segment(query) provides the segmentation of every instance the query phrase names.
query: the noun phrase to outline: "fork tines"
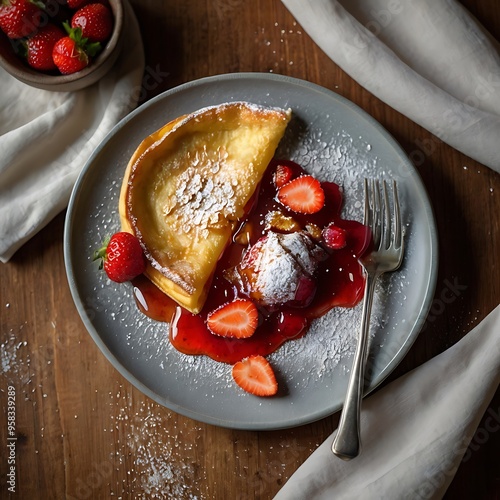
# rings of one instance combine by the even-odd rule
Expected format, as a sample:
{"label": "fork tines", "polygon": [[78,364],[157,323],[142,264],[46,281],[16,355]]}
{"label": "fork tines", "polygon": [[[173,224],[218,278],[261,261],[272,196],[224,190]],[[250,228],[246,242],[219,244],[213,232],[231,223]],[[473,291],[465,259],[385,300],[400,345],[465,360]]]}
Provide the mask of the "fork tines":
{"label": "fork tines", "polygon": [[364,210],[364,224],[372,229],[373,244],[375,249],[386,249],[392,244],[395,248],[399,248],[402,243],[402,230],[399,199],[396,180],[392,180],[393,203],[393,215],[391,218],[391,205],[390,205],[388,184],[386,180],[382,180],[382,187],[379,179],[372,179],[364,178],[365,205]]}

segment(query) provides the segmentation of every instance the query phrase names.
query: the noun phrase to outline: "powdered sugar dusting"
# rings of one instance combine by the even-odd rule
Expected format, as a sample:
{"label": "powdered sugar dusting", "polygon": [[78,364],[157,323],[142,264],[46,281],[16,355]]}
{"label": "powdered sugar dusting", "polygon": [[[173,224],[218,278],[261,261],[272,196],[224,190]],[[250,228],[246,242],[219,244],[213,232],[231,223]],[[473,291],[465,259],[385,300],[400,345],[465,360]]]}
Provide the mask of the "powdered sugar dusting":
{"label": "powdered sugar dusting", "polygon": [[322,249],[313,243],[313,242],[308,236],[301,232],[295,232],[295,233],[279,235],[279,240],[282,247],[286,249],[297,261],[306,274],[313,276],[316,270],[318,262],[322,259],[324,253]]}
{"label": "powdered sugar dusting", "polygon": [[[285,377],[291,376],[289,364],[286,359],[308,359],[308,363],[301,365],[293,365],[296,380],[305,387],[313,384],[335,368],[340,363],[344,363],[348,373],[351,359],[354,353],[357,335],[357,327],[360,321],[361,312],[360,307],[345,309],[334,309],[322,317],[313,322],[307,334],[303,337],[283,345],[280,350],[270,357],[273,363]],[[335,384],[335,380],[331,380],[330,384]]]}
{"label": "powdered sugar dusting", "polygon": [[[252,270],[250,279],[250,291],[260,293],[262,303],[268,305],[282,304],[294,300],[301,278],[305,276],[312,277],[315,273],[322,250],[314,244],[310,238],[301,232],[296,232],[288,234],[281,234],[270,231],[265,238],[261,239],[249,252],[249,266]],[[248,267],[246,256],[240,266],[244,270]]]}
{"label": "powdered sugar dusting", "polygon": [[298,282],[302,273],[301,268],[293,257],[289,255],[280,243],[277,233],[270,232],[260,250],[258,261],[255,263],[256,281],[254,288],[262,293],[263,301],[267,304],[284,303],[294,298]]}
{"label": "powdered sugar dusting", "polygon": [[[369,144],[361,138],[354,139],[351,135],[344,131],[336,131],[332,138],[327,138],[322,130],[311,127],[306,128],[302,123],[292,122],[290,128],[289,135],[298,136],[298,140],[282,142],[276,156],[289,159],[296,162],[312,175],[321,181],[329,181],[337,183],[344,191],[344,201],[343,214],[345,218],[362,221],[363,208],[362,203],[362,177],[372,177],[378,170],[378,157],[374,154],[366,154]],[[365,148],[364,154],[359,153]]]}
{"label": "powdered sugar dusting", "polygon": [[219,148],[210,152],[205,144],[201,153],[197,150],[193,153],[187,152],[189,167],[178,177],[175,195],[169,198],[164,207],[164,215],[175,213],[176,227],[186,233],[191,232],[195,228],[199,233],[199,237],[205,238],[209,235],[207,229],[216,225],[224,220],[231,220],[236,218],[237,214],[236,191],[237,181],[230,176],[231,170],[225,166],[228,155],[225,149]]}

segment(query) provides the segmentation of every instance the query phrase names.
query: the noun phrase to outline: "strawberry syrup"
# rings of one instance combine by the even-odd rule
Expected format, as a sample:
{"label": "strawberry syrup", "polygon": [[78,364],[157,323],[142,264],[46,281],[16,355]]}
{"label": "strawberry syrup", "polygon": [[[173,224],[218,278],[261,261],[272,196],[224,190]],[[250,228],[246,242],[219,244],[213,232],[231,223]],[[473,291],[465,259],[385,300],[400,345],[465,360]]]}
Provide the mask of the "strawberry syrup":
{"label": "strawberry syrup", "polygon": [[[247,216],[220,260],[214,275],[208,298],[200,314],[195,315],[182,308],[164,294],[143,275],[133,281],[136,292],[138,306],[142,312],[153,319],[170,323],[170,341],[178,351],[192,355],[206,355],[218,361],[232,364],[248,356],[258,354],[265,356],[275,351],[285,342],[305,335],[312,320],[321,316],[334,307],[354,307],[362,297],[365,282],[358,259],[367,250],[370,239],[369,230],[359,222],[341,219],[343,199],[339,186],[330,182],[321,183],[325,196],[325,206],[317,213],[310,215],[302,215],[287,210],[276,198],[276,188],[273,182],[273,174],[278,163],[289,166],[297,177],[305,172],[294,162],[273,160],[262,181],[261,186],[249,204]],[[239,233],[244,232],[249,234],[249,244],[253,245],[265,232],[264,216],[272,210],[279,210],[299,223],[302,227],[312,223],[322,228],[333,222],[337,226],[345,230],[347,234],[347,245],[340,250],[328,250],[328,258],[321,262],[317,274],[317,290],[313,300],[307,307],[297,308],[283,306],[272,312],[261,310],[259,326],[252,337],[245,339],[230,339],[216,336],[209,331],[206,325],[207,314],[223,304],[231,301],[238,297],[237,289],[223,277],[223,271],[239,263],[248,245],[240,243]]]}

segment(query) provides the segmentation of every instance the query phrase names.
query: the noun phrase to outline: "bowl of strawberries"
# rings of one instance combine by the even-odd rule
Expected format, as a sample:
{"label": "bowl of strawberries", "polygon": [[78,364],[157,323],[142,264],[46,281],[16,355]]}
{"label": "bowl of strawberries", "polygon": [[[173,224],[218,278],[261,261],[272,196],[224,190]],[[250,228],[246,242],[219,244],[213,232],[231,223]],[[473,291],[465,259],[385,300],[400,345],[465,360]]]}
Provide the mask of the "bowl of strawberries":
{"label": "bowl of strawberries", "polygon": [[100,79],[111,69],[121,50],[124,19],[123,0],[0,0],[0,64],[6,71],[19,80],[29,85],[46,90],[61,91],[75,91],[91,85]]}

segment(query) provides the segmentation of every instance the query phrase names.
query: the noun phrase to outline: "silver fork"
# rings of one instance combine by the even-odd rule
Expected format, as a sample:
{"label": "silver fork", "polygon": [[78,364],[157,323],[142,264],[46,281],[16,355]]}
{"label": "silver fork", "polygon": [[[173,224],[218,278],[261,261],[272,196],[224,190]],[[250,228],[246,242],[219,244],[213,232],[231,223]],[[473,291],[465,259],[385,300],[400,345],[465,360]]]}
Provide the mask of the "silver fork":
{"label": "silver fork", "polygon": [[404,254],[403,230],[396,182],[393,180],[393,214],[391,214],[387,184],[384,179],[381,189],[379,180],[372,180],[364,179],[364,185],[365,197],[364,224],[370,227],[373,240],[373,251],[358,260],[364,269],[366,280],[362,314],[361,327],[345,400],[337,433],[332,446],[332,450],[334,454],[345,460],[349,460],[357,456],[360,451],[360,412],[364,386],[364,376],[367,354],[370,318],[376,280],[384,273],[395,271],[400,267]]}

